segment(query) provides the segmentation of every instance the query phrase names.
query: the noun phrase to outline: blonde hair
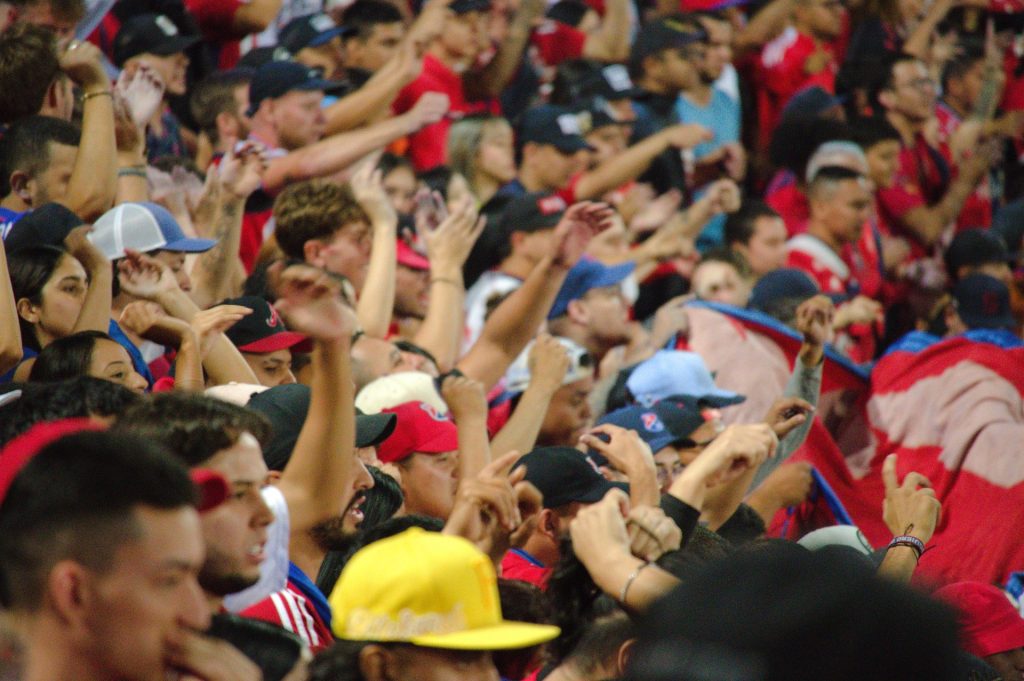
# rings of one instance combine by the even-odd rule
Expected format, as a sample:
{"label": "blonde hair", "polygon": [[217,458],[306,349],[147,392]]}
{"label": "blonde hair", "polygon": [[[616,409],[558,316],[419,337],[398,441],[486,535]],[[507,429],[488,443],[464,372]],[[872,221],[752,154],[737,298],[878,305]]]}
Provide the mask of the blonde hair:
{"label": "blonde hair", "polygon": [[485,132],[497,125],[509,126],[508,122],[500,116],[482,115],[466,117],[457,121],[451,126],[448,137],[447,148],[448,165],[453,171],[463,175],[471,185],[475,182],[478,154]]}

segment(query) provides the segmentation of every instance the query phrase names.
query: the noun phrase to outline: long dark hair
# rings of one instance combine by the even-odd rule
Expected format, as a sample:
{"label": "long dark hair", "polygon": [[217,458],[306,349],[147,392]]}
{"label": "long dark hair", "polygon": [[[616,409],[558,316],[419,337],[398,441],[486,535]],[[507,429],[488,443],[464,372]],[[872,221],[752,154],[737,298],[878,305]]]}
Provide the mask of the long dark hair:
{"label": "long dark hair", "polygon": [[97,340],[105,340],[116,342],[106,333],[93,330],[85,330],[54,341],[42,349],[30,372],[29,381],[33,382],[50,381],[48,382],[62,381],[81,376],[89,375],[92,356]]}
{"label": "long dark hair", "polygon": [[[51,246],[36,246],[22,249],[8,255],[8,265],[15,301],[25,298],[34,305],[42,305],[42,290],[57,268],[63,257],[72,257],[63,249]],[[38,352],[41,348],[33,324],[24,319],[19,313],[19,324],[21,331],[23,345]]]}

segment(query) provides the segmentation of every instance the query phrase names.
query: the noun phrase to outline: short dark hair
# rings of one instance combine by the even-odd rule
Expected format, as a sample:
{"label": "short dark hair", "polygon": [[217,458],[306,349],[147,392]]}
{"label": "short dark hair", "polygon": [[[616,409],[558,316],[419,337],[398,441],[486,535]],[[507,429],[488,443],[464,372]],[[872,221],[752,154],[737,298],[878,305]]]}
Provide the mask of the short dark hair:
{"label": "short dark hair", "polygon": [[818,170],[808,187],[807,194],[810,197],[826,185],[833,184],[849,180],[859,180],[864,179],[863,175],[857,171],[843,166],[827,165]]}
{"label": "short dark hair", "polygon": [[360,222],[370,225],[369,217],[355,198],[349,186],[320,180],[311,180],[291,184],[280,193],[274,203],[273,214],[276,222],[275,235],[279,246],[286,256],[304,261],[304,246],[307,241],[328,239],[348,225]]}
{"label": "short dark hair", "polygon": [[48,572],[59,561],[71,559],[99,572],[109,569],[118,547],[137,538],[139,530],[133,512],[139,506],[170,510],[195,504],[195,490],[185,469],[154,442],[137,437],[100,432],[73,433],[46,446],[17,474],[0,506],[0,603],[14,611],[35,612],[43,603]]}
{"label": "short dark hair", "polygon": [[47,169],[50,163],[50,143],[76,147],[80,145],[81,132],[77,127],[66,121],[53,117],[34,115],[14,122],[0,139],[0,197],[5,197],[11,192],[10,177],[17,170],[25,171],[31,177],[35,177]]}
{"label": "short dark hair", "polygon": [[877,144],[890,140],[902,142],[900,134],[886,119],[878,116],[856,118],[849,122],[849,128],[852,140],[866,152]]}
{"label": "short dark hair", "polygon": [[408,170],[415,175],[415,171],[411,161],[406,157],[388,152],[384,152],[381,156],[377,164],[377,169],[381,171],[382,176],[387,176],[396,169],[403,168]]}
{"label": "short dark hair", "polygon": [[53,341],[40,352],[31,369],[29,380],[33,382],[62,381],[81,376],[89,375],[92,354],[97,340],[105,340],[117,342],[106,333],[94,330],[84,330]]}
{"label": "short dark hair", "polygon": [[[23,298],[36,305],[40,305],[42,289],[53,274],[63,257],[73,257],[64,250],[53,246],[35,246],[22,249],[8,255],[8,269],[15,301]],[[32,324],[19,315],[19,322],[23,346],[36,351],[41,349]]]}
{"label": "short dark hair", "polygon": [[752,276],[751,270],[749,265],[744,258],[737,253],[724,247],[719,247],[710,250],[702,256],[698,265],[710,262],[720,262],[734,267],[738,273],[742,278],[747,279]]}
{"label": "short dark hair", "polygon": [[730,246],[734,244],[748,244],[754,233],[756,221],[761,217],[774,218],[780,217],[776,211],[763,201],[756,199],[748,199],[743,201],[739,210],[727,216],[724,226],[725,243]]}
{"label": "short dark hair", "polygon": [[237,68],[227,71],[215,72],[198,83],[195,87],[189,101],[191,113],[201,131],[205,133],[213,144],[219,143],[216,120],[221,113],[237,111],[237,103],[234,97],[235,90],[241,86],[248,86],[252,79],[254,73],[253,69]]}
{"label": "short dark hair", "polygon": [[888,58],[880,62],[878,71],[880,75],[875,85],[872,100],[877,106],[877,111],[881,112],[885,111],[885,107],[881,103],[878,97],[881,92],[887,90],[891,91],[895,89],[895,78],[894,73],[897,66],[903,63],[920,63],[922,60],[912,55],[903,53],[899,53]]}
{"label": "short dark hair", "polygon": [[[0,43],[0,91],[7,94],[0,98],[0,123],[8,124],[20,119],[38,114],[44,103],[47,92],[54,80],[63,76],[58,57],[56,36],[50,29],[22,22],[6,30]],[[11,96],[16,91],[18,96]]]}
{"label": "short dark hair", "polygon": [[164,445],[189,467],[197,466],[209,460],[222,450],[232,447],[243,433],[249,432],[265,447],[269,442],[271,431],[269,421],[261,414],[237,405],[201,395],[162,392],[141,401],[125,412],[114,426],[114,431],[136,434]]}
{"label": "short dark hair", "polygon": [[975,40],[966,39],[959,42],[958,49],[952,58],[945,63],[941,75],[941,85],[944,92],[948,90],[948,81],[961,78],[980,61],[985,59],[984,45]]}
{"label": "short dark hair", "polygon": [[89,376],[80,376],[53,383],[33,383],[20,385],[22,397],[0,409],[0,446],[28,430],[36,423],[70,418],[101,417],[117,416],[142,399],[140,395],[118,384]]}
{"label": "short dark hair", "polygon": [[357,37],[361,40],[365,40],[372,36],[375,25],[382,24],[400,23],[404,21],[401,13],[393,4],[377,0],[358,0],[344,10],[341,23],[346,27],[358,31],[350,37]]}

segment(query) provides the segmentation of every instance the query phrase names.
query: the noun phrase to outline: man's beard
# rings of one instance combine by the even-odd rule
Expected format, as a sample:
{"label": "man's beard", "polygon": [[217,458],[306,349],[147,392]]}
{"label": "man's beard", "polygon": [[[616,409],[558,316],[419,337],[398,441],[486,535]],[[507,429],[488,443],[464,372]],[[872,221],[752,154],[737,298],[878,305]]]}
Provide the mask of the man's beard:
{"label": "man's beard", "polygon": [[335,551],[344,552],[353,547],[358,536],[358,531],[351,531],[345,527],[345,513],[322,521],[313,526],[309,531],[309,535],[320,549],[325,552]]}
{"label": "man's beard", "polygon": [[240,592],[256,584],[259,580],[259,576],[252,577],[237,573],[219,574],[206,569],[208,564],[203,567],[198,576],[198,582],[205,592],[221,597]]}

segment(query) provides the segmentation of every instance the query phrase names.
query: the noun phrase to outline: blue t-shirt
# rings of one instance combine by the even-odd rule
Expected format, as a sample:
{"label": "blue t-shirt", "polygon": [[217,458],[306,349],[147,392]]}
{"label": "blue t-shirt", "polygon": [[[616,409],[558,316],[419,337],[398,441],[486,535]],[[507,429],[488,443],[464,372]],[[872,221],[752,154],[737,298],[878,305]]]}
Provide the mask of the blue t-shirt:
{"label": "blue t-shirt", "polygon": [[[676,112],[680,121],[684,123],[695,123],[703,126],[714,132],[714,137],[711,141],[701,143],[694,148],[694,157],[699,159],[714,151],[724,144],[739,141],[741,112],[739,103],[717,88],[712,88],[712,97],[707,106],[700,106],[683,95],[679,96],[676,105]],[[697,240],[697,247],[702,252],[723,244],[725,215],[720,215],[712,218],[702,231]],[[695,194],[695,198],[699,198],[702,192],[698,190]]]}
{"label": "blue t-shirt", "polygon": [[21,218],[28,214],[29,211],[19,212],[0,207],[0,239],[6,240],[9,233],[14,224]]}

